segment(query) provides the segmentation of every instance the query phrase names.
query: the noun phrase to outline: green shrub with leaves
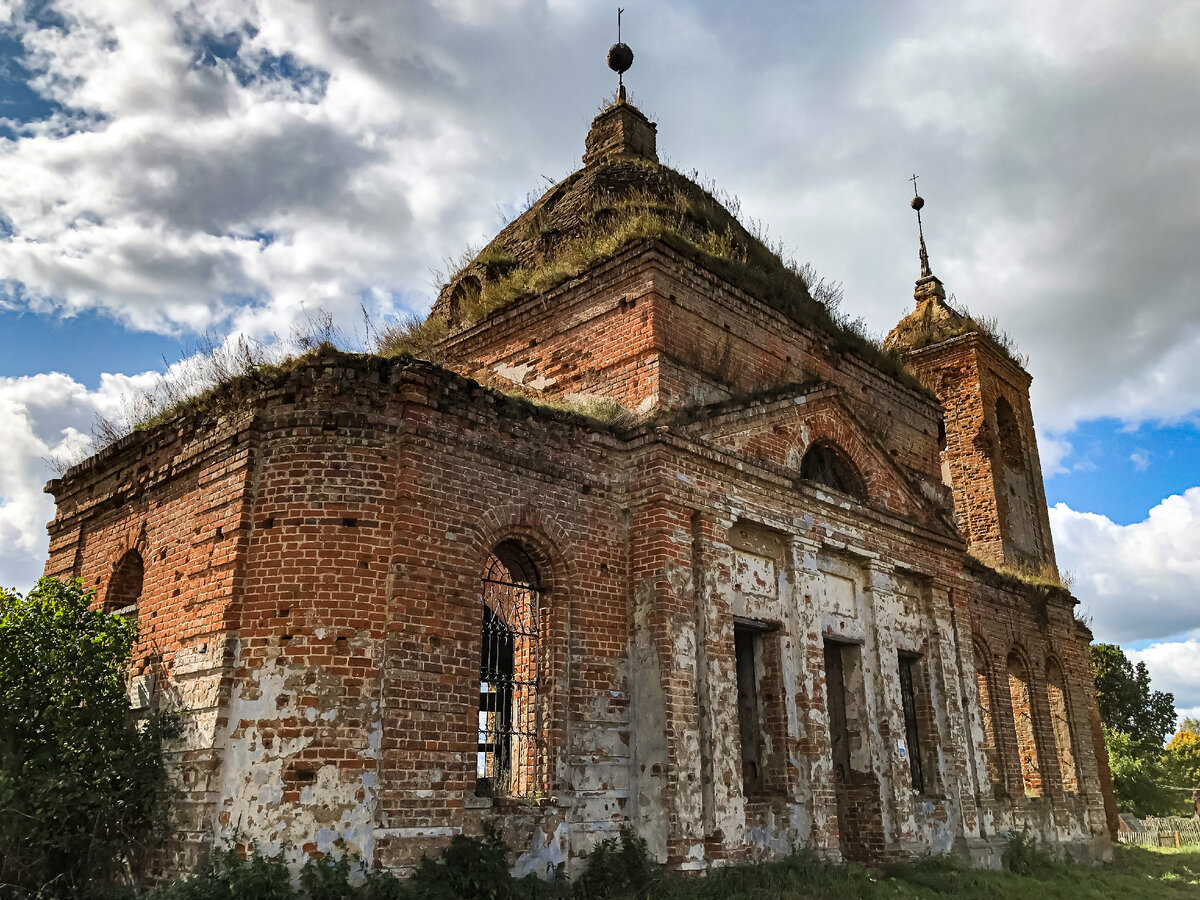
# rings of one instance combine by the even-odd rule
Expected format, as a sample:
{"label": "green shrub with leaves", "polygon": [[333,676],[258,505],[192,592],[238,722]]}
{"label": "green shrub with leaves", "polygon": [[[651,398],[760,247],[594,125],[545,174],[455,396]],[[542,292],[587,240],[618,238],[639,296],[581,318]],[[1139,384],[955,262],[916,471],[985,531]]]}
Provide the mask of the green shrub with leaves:
{"label": "green shrub with leaves", "polygon": [[291,900],[295,896],[291,887],[289,870],[281,855],[265,856],[253,854],[244,859],[231,848],[210,855],[204,868],[196,875],[161,888],[150,895],[155,900]]}
{"label": "green shrub with leaves", "polygon": [[162,887],[150,895],[151,900],[306,900],[535,900],[554,896],[554,887],[531,875],[517,880],[510,875],[510,851],[497,831],[486,826],[483,839],[459,835],[435,858],[424,857],[406,881],[384,871],[363,872],[362,859],[353,853],[338,853],[308,859],[298,873],[298,890],[293,888],[283,856],[241,855],[229,848],[212,854],[200,873]]}
{"label": "green shrub with leaves", "polygon": [[1003,866],[1013,874],[1037,878],[1045,876],[1059,865],[1059,861],[1032,835],[1027,832],[1014,832],[1008,832],[1006,845],[1002,857]]}
{"label": "green shrub with leaves", "polygon": [[424,857],[407,884],[412,900],[524,900],[551,896],[549,885],[533,875],[518,880],[511,877],[510,850],[497,830],[486,824],[483,839],[459,835],[435,858]]}
{"label": "green shrub with leaves", "polygon": [[178,728],[175,717],[154,714],[136,727],[126,694],[126,672],[137,628],[122,618],[89,608],[94,597],[77,582],[66,584],[44,577],[26,596],[0,588],[0,882],[7,897],[78,898],[104,896],[129,868],[132,860],[165,831],[167,789],[162,740]]}
{"label": "green shrub with leaves", "polygon": [[572,896],[581,900],[615,900],[628,897],[645,900],[660,878],[661,868],[651,857],[645,840],[631,831],[624,831],[619,839],[609,838],[596,845],[588,856],[585,868],[573,886]]}

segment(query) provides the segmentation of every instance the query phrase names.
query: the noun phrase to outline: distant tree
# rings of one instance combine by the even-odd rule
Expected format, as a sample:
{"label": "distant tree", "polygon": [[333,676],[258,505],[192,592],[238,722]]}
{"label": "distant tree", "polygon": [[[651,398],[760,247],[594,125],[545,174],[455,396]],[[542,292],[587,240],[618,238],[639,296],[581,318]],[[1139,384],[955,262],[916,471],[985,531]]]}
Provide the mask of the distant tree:
{"label": "distant tree", "polygon": [[1178,810],[1178,796],[1167,787],[1169,781],[1163,764],[1164,756],[1163,745],[1176,720],[1173,694],[1151,690],[1149,673],[1144,663],[1133,665],[1119,646],[1112,644],[1094,644],[1089,650],[1118,809],[1140,816],[1156,816],[1169,815]]}
{"label": "distant tree", "polygon": [[1134,742],[1160,751],[1168,735],[1172,732],[1177,716],[1174,707],[1174,698],[1171,693],[1151,690],[1149,673],[1143,661],[1133,665],[1119,646],[1112,644],[1095,644],[1089,647],[1101,719],[1106,728],[1129,735]]}
{"label": "distant tree", "polygon": [[1167,745],[1163,758],[1163,768],[1166,779],[1173,788],[1172,794],[1179,814],[1190,815],[1195,812],[1195,805],[1190,792],[1200,788],[1200,732],[1186,727],[1190,724],[1194,725],[1196,721],[1184,719],[1184,726]]}
{"label": "distant tree", "polygon": [[1149,751],[1129,735],[1106,727],[1104,731],[1117,806],[1121,812],[1130,812],[1139,817],[1171,815],[1175,810],[1175,795],[1165,787],[1166,779],[1162,761],[1162,752]]}
{"label": "distant tree", "polygon": [[137,628],[122,618],[89,608],[94,597],[77,582],[66,584],[45,577],[25,596],[0,588],[0,886],[0,895],[40,899],[99,897],[126,866],[134,849],[151,837],[163,822],[167,786],[161,740],[176,727],[169,716],[152,715],[138,726],[132,719],[126,692],[126,672]]}

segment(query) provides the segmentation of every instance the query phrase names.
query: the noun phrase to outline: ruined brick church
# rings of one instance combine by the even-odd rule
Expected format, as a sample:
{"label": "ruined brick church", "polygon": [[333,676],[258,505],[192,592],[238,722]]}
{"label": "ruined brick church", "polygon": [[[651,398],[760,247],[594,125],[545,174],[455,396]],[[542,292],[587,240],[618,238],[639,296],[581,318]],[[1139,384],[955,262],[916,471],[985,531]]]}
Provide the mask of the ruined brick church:
{"label": "ruined brick church", "polygon": [[141,632],[130,682],[135,706],[182,706],[187,732],[171,752],[177,781],[171,866],[181,869],[224,840],[300,857],[341,847],[395,870],[494,822],[515,849],[517,874],[574,867],[597,841],[631,827],[667,865],[691,870],[807,849],[867,863],[934,851],[997,866],[1007,831],[1025,831],[1081,859],[1106,856],[1114,810],[1087,651],[1090,636],[1067,589],[1020,574],[1055,570],[1029,395],[1030,375],[986,333],[950,306],[923,250],[914,311],[890,333],[884,353],[846,331],[791,272],[701,187],[657,161],[655,125],[622,98],[594,119],[580,170],[551,188],[446,285],[430,314],[428,359],[316,352],[282,371],[224,387],[198,407],[118,441],[47,485],[57,503],[46,574],[82,578],[105,608],[135,615]]}

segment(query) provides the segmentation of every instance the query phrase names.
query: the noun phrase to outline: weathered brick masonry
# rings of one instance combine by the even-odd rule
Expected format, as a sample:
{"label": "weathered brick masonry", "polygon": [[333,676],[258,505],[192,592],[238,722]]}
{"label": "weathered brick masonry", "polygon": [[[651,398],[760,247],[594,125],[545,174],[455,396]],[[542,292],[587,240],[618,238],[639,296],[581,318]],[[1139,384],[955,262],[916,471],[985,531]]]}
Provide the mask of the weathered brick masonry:
{"label": "weathered brick masonry", "polygon": [[[996,571],[1001,565],[1054,566],[1024,371],[973,331],[927,345],[907,357],[925,391],[845,348],[837,336],[766,303],[679,243],[649,235],[626,242],[570,279],[469,320],[463,311],[497,274],[495,246],[446,289],[434,309],[454,327],[438,350],[446,364],[327,353],[201,410],[123,439],[48,485],[58,504],[46,574],[81,577],[110,608],[135,609],[141,631],[132,682],[138,702],[177,704],[190,711],[188,732],[173,752],[181,792],[171,867],[184,867],[219,840],[251,841],[296,860],[342,842],[376,865],[401,869],[459,834],[496,822],[518,850],[518,873],[575,865],[597,840],[631,825],[661,860],[686,869],[784,853],[797,845],[864,861],[935,850],[996,866],[1006,830],[1026,830],[1084,859],[1108,853],[1103,746],[1095,741],[1087,630],[1075,620],[1069,592]],[[595,120],[585,167],[499,236],[510,264],[543,248],[518,243],[529,221],[553,221],[556,236],[620,190],[700,191],[656,162],[653,125],[621,104]],[[638,425],[614,425],[513,397],[514,392],[566,402],[605,397],[645,416]],[[928,282],[918,284],[918,305],[942,301]]]}

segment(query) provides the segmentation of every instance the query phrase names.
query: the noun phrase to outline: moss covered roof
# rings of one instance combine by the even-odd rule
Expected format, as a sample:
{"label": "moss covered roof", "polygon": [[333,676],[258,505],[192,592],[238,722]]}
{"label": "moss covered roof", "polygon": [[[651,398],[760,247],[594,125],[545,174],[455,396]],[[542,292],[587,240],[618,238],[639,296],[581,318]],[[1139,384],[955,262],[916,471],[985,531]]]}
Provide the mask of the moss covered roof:
{"label": "moss covered roof", "polygon": [[972,321],[947,304],[944,298],[930,294],[920,300],[913,312],[904,317],[888,334],[883,342],[885,347],[908,352],[975,330]]}
{"label": "moss covered roof", "polygon": [[451,279],[440,293],[432,311],[443,316],[452,328],[465,324],[524,295],[548,289],[616,251],[632,240],[655,237],[699,251],[723,269],[737,268],[752,281],[764,301],[805,322],[828,316],[823,307],[812,299],[803,280],[759,239],[750,233],[722,203],[693,180],[653,160],[632,156],[617,156],[588,165],[557,184],[505,228]]}
{"label": "moss covered roof", "polygon": [[914,311],[903,318],[885,337],[883,347],[887,350],[902,353],[911,353],[932,345],[971,333],[977,334],[1020,369],[1024,369],[1025,361],[1010,335],[1000,329],[993,318],[973,316],[967,309],[959,310],[947,303],[939,282],[931,276],[918,282],[918,301]]}
{"label": "moss covered roof", "polygon": [[[735,201],[723,201],[692,179],[657,161],[651,137],[649,154],[625,147],[593,152],[594,137],[613,110],[598,115],[589,138],[589,164],[552,187],[448,279],[437,298],[430,317],[435,335],[465,328],[521,298],[545,292],[611,256],[633,241],[654,237],[681,251],[719,276],[802,326],[817,328],[833,338],[836,349],[855,353],[887,372],[906,381],[898,357],[882,350],[857,327],[813,297],[795,262],[786,260],[737,219]],[[654,128],[635,109],[631,112],[639,120]]]}

